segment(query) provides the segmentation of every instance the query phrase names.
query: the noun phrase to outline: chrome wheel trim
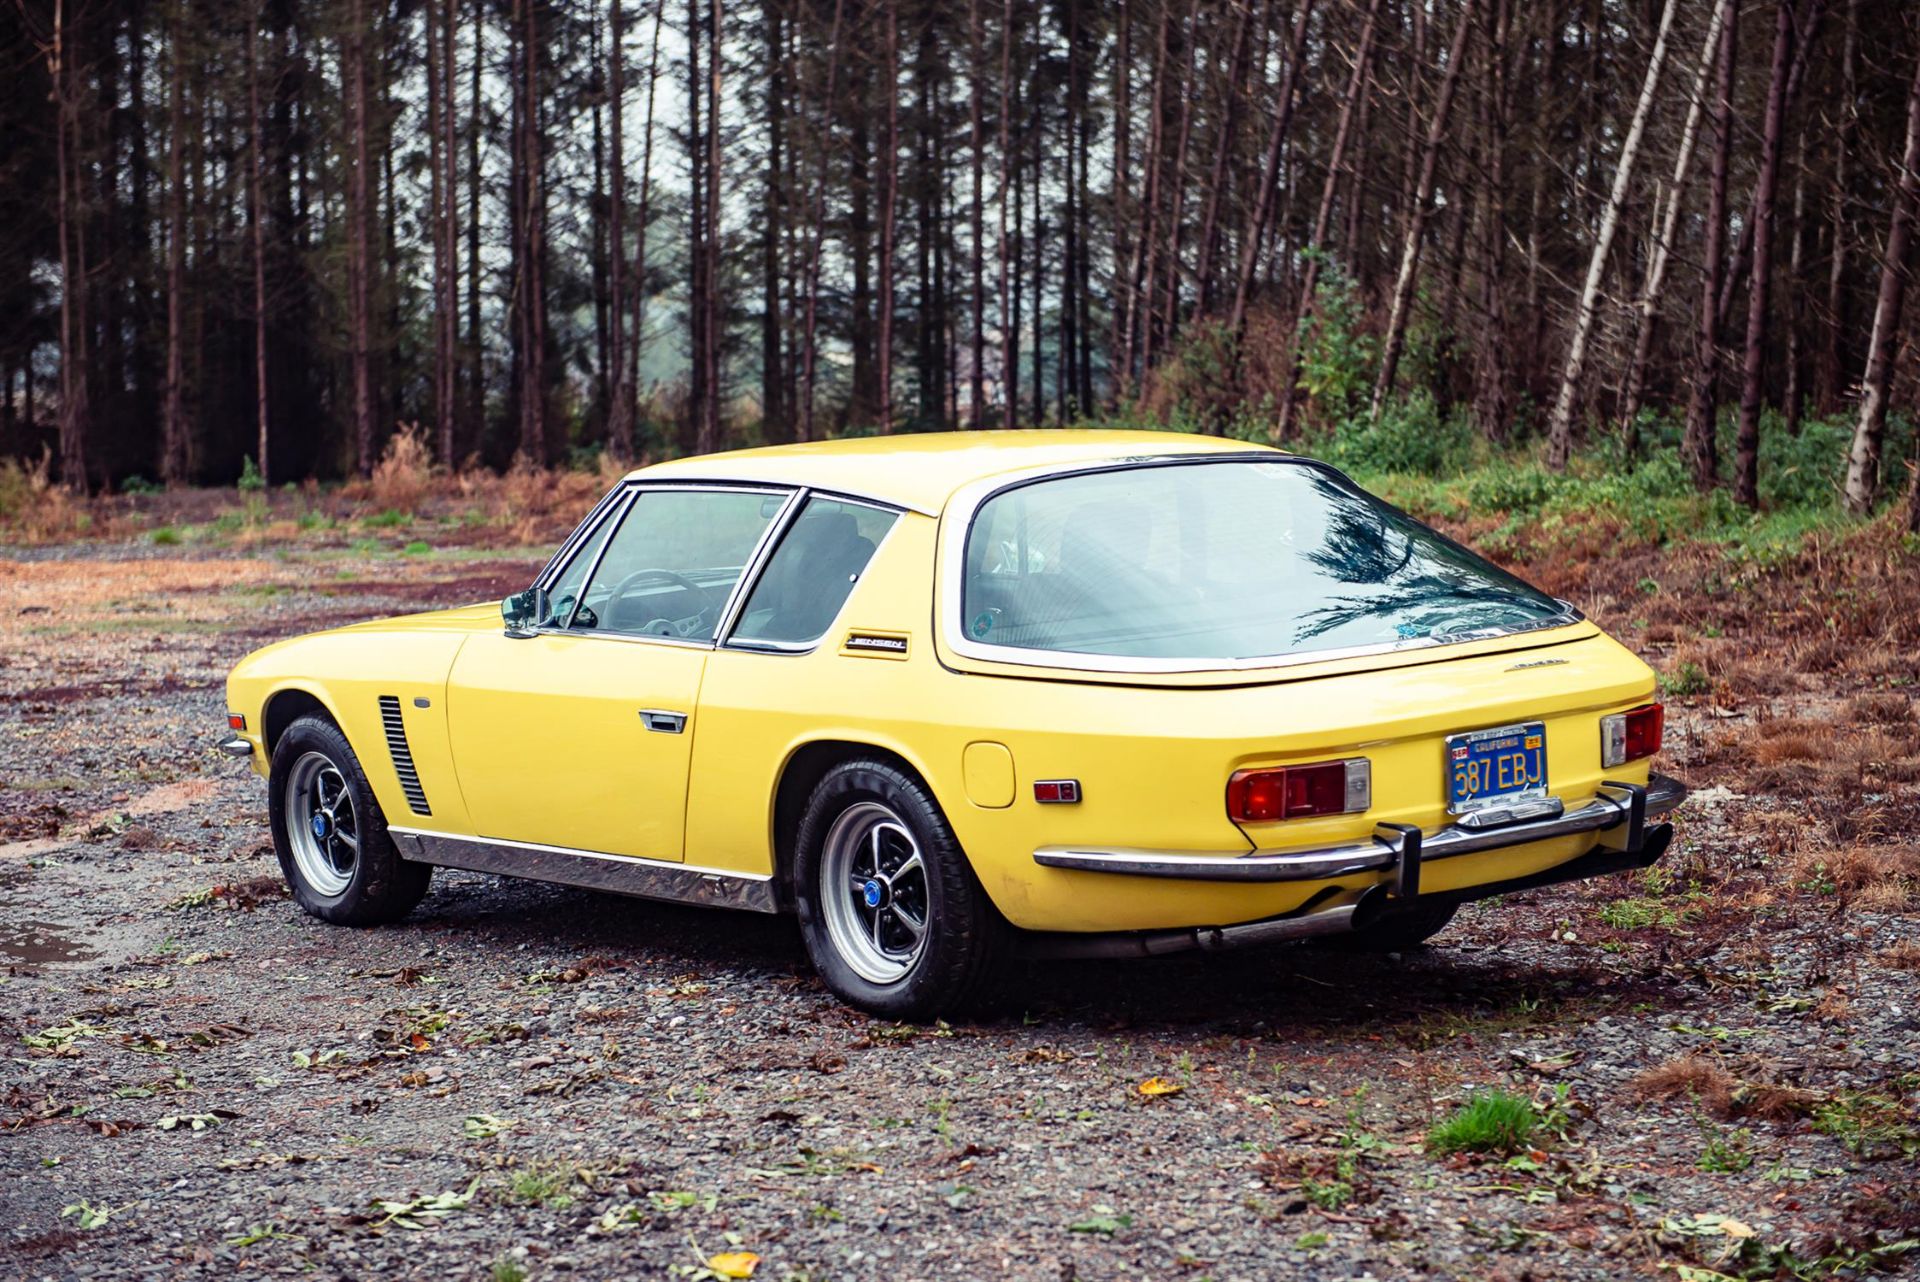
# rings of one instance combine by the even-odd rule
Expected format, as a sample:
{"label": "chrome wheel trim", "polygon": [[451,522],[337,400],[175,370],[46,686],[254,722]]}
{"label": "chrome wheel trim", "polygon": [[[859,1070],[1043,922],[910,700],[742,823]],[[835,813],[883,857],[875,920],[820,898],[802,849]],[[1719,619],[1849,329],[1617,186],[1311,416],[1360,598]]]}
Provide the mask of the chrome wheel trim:
{"label": "chrome wheel trim", "polygon": [[915,967],[926,947],[929,931],[929,884],[921,850],[906,823],[885,804],[863,801],[847,808],[834,820],[825,837],[819,871],[819,895],[828,935],[839,957],[862,979],[881,986],[899,982]]}
{"label": "chrome wheel trim", "polygon": [[343,773],[326,754],[313,750],[300,757],[290,769],[285,787],[285,815],[288,839],[298,871],[314,893],[326,899],[336,898],[345,893],[357,869],[361,835],[359,817]]}

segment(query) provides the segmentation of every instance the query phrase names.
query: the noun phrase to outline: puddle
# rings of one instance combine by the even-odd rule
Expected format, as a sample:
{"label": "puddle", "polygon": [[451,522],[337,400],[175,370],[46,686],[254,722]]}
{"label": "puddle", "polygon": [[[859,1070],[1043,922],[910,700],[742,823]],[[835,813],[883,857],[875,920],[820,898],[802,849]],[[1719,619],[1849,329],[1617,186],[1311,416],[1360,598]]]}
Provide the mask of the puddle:
{"label": "puddle", "polygon": [[82,962],[96,958],[101,954],[66,933],[72,928],[58,923],[26,921],[0,925],[0,962],[39,964]]}
{"label": "puddle", "polygon": [[99,957],[101,952],[75,937],[78,929],[68,924],[34,919],[12,920],[12,912],[17,902],[16,891],[30,879],[32,871],[24,862],[0,864],[0,917],[7,918],[0,921],[0,964],[22,964],[37,965],[84,962]]}

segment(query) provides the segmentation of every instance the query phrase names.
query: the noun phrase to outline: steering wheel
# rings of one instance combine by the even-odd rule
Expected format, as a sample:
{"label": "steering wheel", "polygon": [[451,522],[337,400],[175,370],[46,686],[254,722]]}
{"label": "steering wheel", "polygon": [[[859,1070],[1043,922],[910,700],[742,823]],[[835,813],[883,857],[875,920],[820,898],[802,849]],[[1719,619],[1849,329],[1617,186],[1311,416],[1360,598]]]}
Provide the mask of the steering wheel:
{"label": "steering wheel", "polygon": [[679,619],[656,617],[648,620],[638,631],[663,636],[662,627],[673,634],[683,636],[696,627],[710,604],[707,590],[681,573],[661,568],[644,568],[627,574],[614,587],[605,604],[610,626],[618,626],[611,621],[617,620],[622,599],[630,588],[644,581],[665,581],[695,594],[702,603],[700,610]]}

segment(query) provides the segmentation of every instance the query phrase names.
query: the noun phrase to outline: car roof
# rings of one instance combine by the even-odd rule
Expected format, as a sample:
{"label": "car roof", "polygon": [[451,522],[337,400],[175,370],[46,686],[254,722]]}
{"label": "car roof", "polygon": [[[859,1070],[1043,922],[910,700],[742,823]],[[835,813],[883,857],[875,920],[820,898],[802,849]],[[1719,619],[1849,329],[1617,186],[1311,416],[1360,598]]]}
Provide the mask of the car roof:
{"label": "car roof", "polygon": [[1147,430],[1026,429],[921,433],[840,439],[738,450],[671,460],[632,472],[628,480],[726,481],[808,486],[937,515],[957,490],[999,474],[1057,467],[1067,469],[1118,460],[1245,451],[1274,452],[1270,447],[1227,438]]}

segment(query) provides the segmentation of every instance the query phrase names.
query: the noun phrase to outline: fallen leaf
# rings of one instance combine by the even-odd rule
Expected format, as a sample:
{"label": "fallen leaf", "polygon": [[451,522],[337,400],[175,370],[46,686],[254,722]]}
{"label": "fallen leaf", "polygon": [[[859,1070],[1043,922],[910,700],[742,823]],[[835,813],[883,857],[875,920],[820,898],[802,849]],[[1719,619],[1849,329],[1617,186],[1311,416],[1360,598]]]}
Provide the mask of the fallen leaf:
{"label": "fallen leaf", "polygon": [[705,1266],[722,1277],[732,1279],[750,1279],[762,1259],[756,1253],[745,1251],[722,1252],[708,1258]]}
{"label": "fallen leaf", "polygon": [[1141,1095],[1151,1097],[1169,1096],[1180,1093],[1186,1088],[1182,1085],[1155,1075],[1139,1083],[1137,1090]]}

